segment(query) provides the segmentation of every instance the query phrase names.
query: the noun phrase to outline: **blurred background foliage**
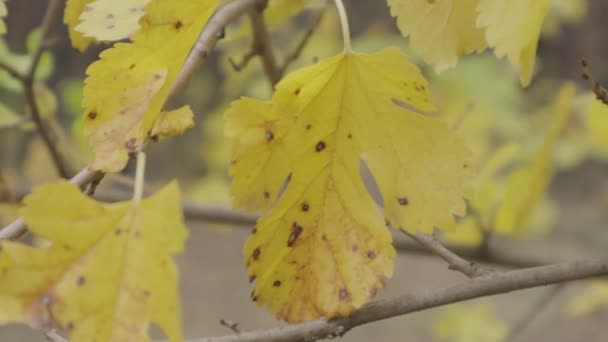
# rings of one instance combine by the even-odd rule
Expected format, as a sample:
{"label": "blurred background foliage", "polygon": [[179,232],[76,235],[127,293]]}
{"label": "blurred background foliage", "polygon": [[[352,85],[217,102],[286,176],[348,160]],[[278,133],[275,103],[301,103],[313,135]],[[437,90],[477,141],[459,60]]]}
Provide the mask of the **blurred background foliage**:
{"label": "blurred background foliage", "polygon": [[[545,20],[537,61],[537,72],[531,87],[524,89],[519,86],[517,71],[489,53],[463,57],[456,67],[438,74],[419,60],[399,33],[384,1],[346,1],[353,25],[355,50],[365,52],[376,51],[390,45],[400,47],[423,69],[431,84],[439,116],[460,133],[473,151],[473,166],[480,173],[472,184],[469,214],[460,220],[460,229],[443,235],[448,241],[467,246],[483,246],[496,238],[538,240],[555,239],[604,254],[608,245],[608,107],[595,99],[588,84],[580,78],[579,59],[587,58],[598,81],[608,81],[608,39],[604,31],[608,2],[599,0],[553,0],[549,16]],[[226,36],[175,104],[189,103],[197,115],[197,126],[184,135],[150,146],[148,174],[151,188],[174,178],[179,179],[187,200],[230,207],[229,180],[227,175],[230,147],[223,135],[223,112],[232,100],[246,95],[269,100],[272,90],[258,59],[253,59],[239,71],[235,68],[250,49],[250,29],[246,20],[227,27]],[[71,48],[65,27],[57,25],[55,32],[59,32],[50,52],[45,53],[37,74],[36,96],[43,115],[58,138],[56,144],[75,170],[85,166],[91,156],[83,132],[81,100],[84,71],[105,46],[97,46],[80,55]],[[19,196],[36,184],[58,178],[50,160],[29,119],[19,84],[4,72],[0,72],[0,195],[4,200],[0,207],[0,226],[16,218]],[[287,72],[341,52],[342,46],[339,24],[334,8],[321,0],[295,0],[286,8],[274,8],[272,0],[265,15],[272,34],[275,51],[281,64],[295,56],[287,67]],[[428,327],[430,340],[471,341],[505,341],[510,329],[505,317],[495,316],[496,307],[488,303],[442,308]],[[40,37],[37,29],[45,9],[40,0],[8,0],[7,33],[0,41],[0,61],[20,70],[27,66],[32,48]],[[608,301],[608,281],[598,281],[572,295],[570,303],[556,310],[569,317],[605,314]],[[128,186],[129,167],[124,178],[103,183],[101,189]],[[297,47],[308,37],[300,52]]]}

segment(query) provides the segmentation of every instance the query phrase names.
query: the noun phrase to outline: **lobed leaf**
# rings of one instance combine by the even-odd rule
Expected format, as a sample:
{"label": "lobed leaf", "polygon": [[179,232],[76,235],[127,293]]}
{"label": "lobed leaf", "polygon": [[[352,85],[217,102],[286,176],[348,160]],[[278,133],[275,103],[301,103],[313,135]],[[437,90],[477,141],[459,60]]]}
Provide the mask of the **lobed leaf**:
{"label": "lobed leaf", "polygon": [[3,242],[0,257],[0,323],[21,322],[34,326],[42,326],[55,323],[68,333],[72,341],[149,341],[147,333],[149,322],[155,322],[165,331],[171,341],[182,341],[177,280],[177,269],[171,257],[182,250],[187,231],[183,225],[177,185],[172,183],[154,196],[138,204],[131,203],[101,204],[83,195],[77,187],[63,181],[41,186],[25,199],[25,207],[21,213],[32,232],[53,242],[49,248],[34,248],[13,242]]}
{"label": "lobed leaf", "polygon": [[[396,49],[389,49],[373,55],[346,53],[293,73],[279,84],[271,102],[243,99],[234,103],[227,113],[226,131],[234,143],[231,173],[234,178],[232,189],[236,206],[251,210],[273,208],[258,223],[244,249],[251,280],[257,282],[252,298],[260,304],[266,305],[282,319],[293,322],[347,315],[373,297],[392,274],[395,253],[385,221],[408,232],[431,231],[436,226],[449,228],[454,226],[453,214],[463,215],[465,208],[463,198],[465,180],[469,174],[466,163],[470,153],[459,138],[440,121],[417,111],[432,109],[426,82],[418,70]],[[360,161],[365,161],[379,186],[384,202],[384,217],[368,192],[360,173]],[[286,180],[285,192],[277,199]]]}

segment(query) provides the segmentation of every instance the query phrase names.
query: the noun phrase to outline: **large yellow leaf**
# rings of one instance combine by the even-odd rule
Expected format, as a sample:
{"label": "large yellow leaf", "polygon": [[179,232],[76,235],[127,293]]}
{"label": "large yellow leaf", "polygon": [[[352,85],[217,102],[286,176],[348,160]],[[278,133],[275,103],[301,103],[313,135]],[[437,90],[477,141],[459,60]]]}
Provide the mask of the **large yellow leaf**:
{"label": "large yellow leaf", "polygon": [[133,43],[119,43],[101,54],[101,59],[90,66],[87,71],[88,77],[84,86],[83,105],[85,109],[85,132],[95,153],[95,159],[91,167],[108,172],[116,172],[124,168],[128,159],[128,155],[134,151],[147,139],[154,134],[153,129],[160,118],[164,121],[159,125],[171,128],[172,133],[179,133],[191,125],[187,122],[188,108],[175,112],[180,115],[160,115],[167,96],[180,69],[205,23],[215,8],[218,0],[178,0],[172,1],[152,0],[147,8],[147,12],[140,22],[141,28],[133,37]]}
{"label": "large yellow leaf", "polygon": [[146,6],[151,0],[96,0],[87,5],[85,11],[83,11],[79,18],[81,22],[74,29],[81,33],[86,37],[92,37],[99,41],[114,41],[128,38],[140,28],[138,23],[141,17],[145,14]]}
{"label": "large yellow leaf", "polygon": [[396,17],[400,29],[404,36],[409,36],[411,45],[416,52],[420,54],[427,63],[434,65],[438,72],[456,64],[459,56],[474,52],[481,52],[487,47],[484,35],[483,29],[476,27],[476,19],[477,15],[476,8],[480,0],[439,0],[435,1],[423,0],[388,0],[392,15]]}
{"label": "large yellow leaf", "polygon": [[486,29],[486,38],[489,46],[494,48],[496,56],[500,58],[506,56],[512,65],[521,68],[520,80],[523,86],[529,85],[533,74],[536,56],[536,52],[543,22],[551,4],[551,0],[479,0],[477,25]]}
{"label": "large yellow leaf", "polygon": [[80,16],[84,11],[87,5],[95,0],[67,0],[65,9],[64,14],[64,22],[68,27],[69,35],[73,46],[77,51],[83,52],[95,39],[85,37],[82,33],[75,30],[75,27],[80,24]]}
{"label": "large yellow leaf", "polygon": [[0,323],[21,322],[34,326],[43,326],[55,322],[70,334],[70,341],[148,341],[147,330],[150,321],[155,322],[163,329],[171,341],[182,341],[176,267],[171,257],[181,251],[187,232],[183,225],[177,185],[172,183],[153,197],[138,204],[122,203],[108,205],[99,203],[84,196],[77,187],[66,182],[43,185],[27,197],[21,214],[33,232],[53,242],[49,248],[39,249],[12,242],[3,242],[0,257]]}
{"label": "large yellow leaf", "polygon": [[[348,314],[370,299],[392,274],[394,251],[385,222],[409,231],[430,231],[436,226],[449,228],[454,225],[453,214],[463,215],[465,208],[463,198],[464,184],[469,172],[466,163],[470,154],[459,138],[440,121],[415,111],[432,109],[426,82],[416,67],[408,63],[406,57],[396,49],[389,49],[373,55],[346,53],[293,73],[280,83],[271,103],[246,98],[234,103],[227,113],[227,134],[235,140],[231,172],[234,177],[232,191],[237,206],[252,210],[274,208],[261,219],[244,249],[251,280],[256,279],[256,288],[252,294],[254,301],[266,305],[282,319],[292,322],[309,320],[321,316],[329,318]],[[365,162],[376,179],[384,200],[384,216],[368,192],[360,174],[360,160]],[[289,181],[283,194],[275,205],[281,188],[289,176]]]}

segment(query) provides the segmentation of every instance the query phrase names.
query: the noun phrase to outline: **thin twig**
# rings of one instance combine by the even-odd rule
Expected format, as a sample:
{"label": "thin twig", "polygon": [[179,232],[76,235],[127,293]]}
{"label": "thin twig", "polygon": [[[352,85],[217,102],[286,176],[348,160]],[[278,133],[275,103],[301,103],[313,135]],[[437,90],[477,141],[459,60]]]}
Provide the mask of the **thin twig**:
{"label": "thin twig", "polygon": [[533,305],[527,313],[521,316],[517,323],[511,328],[509,334],[505,340],[507,342],[515,342],[528,329],[531,324],[554,300],[562,292],[566,286],[566,284],[557,284],[547,290],[547,292],[542,295],[538,302],[533,303]]}
{"label": "thin twig", "polygon": [[280,73],[281,77],[285,74],[290,65],[296,61],[300,56],[310,40],[313,36],[317,28],[320,24],[327,8],[327,6],[320,10],[319,10],[312,24],[306,32],[294,51],[287,56],[283,64],[280,69]]}
{"label": "thin twig", "polygon": [[219,324],[225,327],[226,327],[232,331],[237,334],[240,334],[241,332],[238,326],[238,323],[236,322],[224,319],[220,319]]}
{"label": "thin twig", "polygon": [[264,70],[273,88],[281,80],[281,72],[276,61],[276,58],[273,51],[270,36],[264,18],[264,11],[268,1],[262,1],[252,8],[249,12],[249,16],[253,32],[253,50],[261,58]]}
{"label": "thin twig", "polygon": [[405,234],[433,253],[437,255],[449,264],[449,269],[458,271],[470,278],[475,278],[489,273],[489,271],[482,268],[478,265],[472,262],[466,260],[451,251],[440,243],[435,236],[429,236],[419,232],[412,234],[405,232]]}
{"label": "thin twig", "polygon": [[591,73],[590,68],[589,62],[584,58],[580,60],[580,65],[582,70],[581,77],[585,80],[589,82],[591,86],[593,91],[595,94],[597,99],[601,101],[608,106],[608,90],[602,86],[599,82],[594,79]]}
{"label": "thin twig", "polygon": [[166,102],[167,105],[172,102],[179,93],[184,89],[199,66],[205,62],[216,45],[219,40],[224,37],[225,27],[230,23],[249,11],[255,6],[266,0],[235,0],[228,3],[216,11],[203,30],[193,47],[174,83]]}
{"label": "thin twig", "polygon": [[397,298],[375,301],[365,305],[349,317],[329,321],[319,320],[277,328],[245,332],[236,335],[188,340],[191,342],[239,342],[262,341],[268,342],[289,341],[315,341],[344,335],[353,328],[381,320],[472,299],[506,293],[513,291],[589,278],[608,275],[608,261],[602,260],[589,260],[585,261],[569,262],[520,270],[503,272],[495,272],[440,289],[419,291],[403,295]]}
{"label": "thin twig", "polygon": [[42,24],[40,41],[37,46],[31,58],[31,62],[28,69],[27,73],[20,78],[22,82],[25,96],[27,102],[29,107],[31,116],[37,128],[38,133],[42,139],[60,176],[66,179],[70,177],[70,171],[66,162],[62,157],[55,144],[53,138],[45,125],[45,123],[41,116],[34,90],[35,82],[35,74],[42,56],[45,50],[54,24],[60,16],[62,2],[59,0],[50,0]]}

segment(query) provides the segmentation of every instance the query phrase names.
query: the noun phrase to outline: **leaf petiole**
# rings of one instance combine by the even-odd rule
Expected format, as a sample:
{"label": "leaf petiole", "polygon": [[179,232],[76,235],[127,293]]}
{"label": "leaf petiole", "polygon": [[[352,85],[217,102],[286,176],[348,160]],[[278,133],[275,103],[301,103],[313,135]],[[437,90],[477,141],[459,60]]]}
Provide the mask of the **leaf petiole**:
{"label": "leaf petiole", "polygon": [[145,153],[140,151],[137,155],[136,173],[135,180],[133,199],[134,204],[139,204],[143,198],[144,178],[145,173],[146,157]]}
{"label": "leaf petiole", "polygon": [[344,50],[346,53],[352,51],[351,40],[350,30],[347,13],[342,0],[334,0],[339,14],[342,30],[344,45]]}

